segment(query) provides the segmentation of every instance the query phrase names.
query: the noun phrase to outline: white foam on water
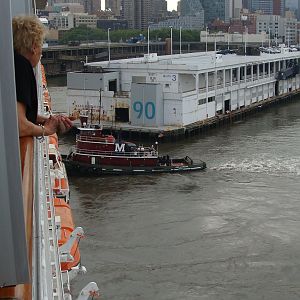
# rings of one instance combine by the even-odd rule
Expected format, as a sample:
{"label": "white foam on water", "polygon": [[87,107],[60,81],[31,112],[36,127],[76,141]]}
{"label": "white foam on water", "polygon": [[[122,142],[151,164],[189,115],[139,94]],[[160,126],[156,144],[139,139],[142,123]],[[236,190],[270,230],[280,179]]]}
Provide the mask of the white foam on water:
{"label": "white foam on water", "polygon": [[273,158],[267,157],[254,157],[252,158],[248,158],[240,160],[238,159],[228,161],[223,163],[218,166],[212,167],[212,169],[217,170],[229,170],[242,172],[259,173],[263,173],[273,175],[280,175],[284,174],[296,176],[300,176],[300,157],[293,157],[289,158],[277,157]]}

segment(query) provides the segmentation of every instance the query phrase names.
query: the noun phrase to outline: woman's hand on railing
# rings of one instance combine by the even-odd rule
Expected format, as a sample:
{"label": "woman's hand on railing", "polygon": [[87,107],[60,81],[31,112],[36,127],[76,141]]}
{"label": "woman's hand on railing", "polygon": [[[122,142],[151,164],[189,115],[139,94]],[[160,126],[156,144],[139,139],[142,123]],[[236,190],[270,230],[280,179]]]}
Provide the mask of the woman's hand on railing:
{"label": "woman's hand on railing", "polygon": [[58,125],[58,121],[56,117],[50,116],[51,117],[47,119],[44,123],[45,132],[44,133],[46,136],[56,133]]}

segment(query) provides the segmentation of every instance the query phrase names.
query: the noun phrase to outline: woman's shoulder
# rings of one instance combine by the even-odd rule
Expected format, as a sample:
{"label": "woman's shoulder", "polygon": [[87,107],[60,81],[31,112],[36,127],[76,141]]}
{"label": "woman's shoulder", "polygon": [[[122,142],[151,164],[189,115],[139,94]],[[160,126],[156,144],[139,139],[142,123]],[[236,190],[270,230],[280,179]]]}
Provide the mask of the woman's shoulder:
{"label": "woman's shoulder", "polygon": [[18,69],[23,69],[24,71],[24,67],[26,69],[30,69],[32,68],[30,62],[22,55],[16,52],[14,52],[14,56],[15,68]]}

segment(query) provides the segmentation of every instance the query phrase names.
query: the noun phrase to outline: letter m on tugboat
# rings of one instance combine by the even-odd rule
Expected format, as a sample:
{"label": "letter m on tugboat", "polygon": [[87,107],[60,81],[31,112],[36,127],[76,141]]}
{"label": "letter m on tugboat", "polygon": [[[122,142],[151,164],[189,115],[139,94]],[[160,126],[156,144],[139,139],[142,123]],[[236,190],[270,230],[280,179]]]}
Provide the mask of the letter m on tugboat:
{"label": "letter m on tugboat", "polygon": [[122,144],[116,143],[115,146],[115,152],[125,152],[125,144],[124,143]]}

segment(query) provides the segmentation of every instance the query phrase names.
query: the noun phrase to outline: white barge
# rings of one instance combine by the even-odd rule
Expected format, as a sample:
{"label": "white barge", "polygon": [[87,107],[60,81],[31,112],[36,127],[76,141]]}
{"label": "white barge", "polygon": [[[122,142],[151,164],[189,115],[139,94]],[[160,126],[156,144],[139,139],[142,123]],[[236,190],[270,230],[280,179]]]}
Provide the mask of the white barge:
{"label": "white barge", "polygon": [[[105,126],[119,125],[125,130],[129,128],[143,129],[147,128],[158,132],[171,130],[185,127],[195,123],[241,110],[259,102],[291,93],[300,88],[300,78],[298,70],[300,51],[291,51],[282,45],[278,53],[262,53],[256,56],[231,54],[221,55],[213,51],[205,53],[196,53],[159,56],[155,54],[146,55],[142,58],[127,59],[112,61],[90,63],[86,64],[86,71],[80,73],[68,72],[68,109],[70,114],[77,117],[85,111],[95,124],[100,121]],[[101,112],[99,117],[99,107],[101,107]]]}

